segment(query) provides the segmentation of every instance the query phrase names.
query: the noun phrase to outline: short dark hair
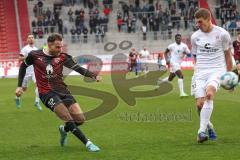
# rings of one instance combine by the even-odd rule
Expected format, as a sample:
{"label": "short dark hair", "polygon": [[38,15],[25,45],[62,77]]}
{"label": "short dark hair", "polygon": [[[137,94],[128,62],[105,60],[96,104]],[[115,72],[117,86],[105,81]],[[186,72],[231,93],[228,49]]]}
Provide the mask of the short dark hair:
{"label": "short dark hair", "polygon": [[47,41],[48,43],[53,42],[57,41],[55,40],[62,41],[62,36],[59,34],[55,33],[51,35],[47,38]]}
{"label": "short dark hair", "polygon": [[181,34],[176,34],[175,37],[176,39],[179,35],[181,38]]}
{"label": "short dark hair", "polygon": [[195,12],[194,17],[198,19],[199,18],[201,18],[206,19],[211,18],[211,13],[208,9],[202,8],[199,9]]}

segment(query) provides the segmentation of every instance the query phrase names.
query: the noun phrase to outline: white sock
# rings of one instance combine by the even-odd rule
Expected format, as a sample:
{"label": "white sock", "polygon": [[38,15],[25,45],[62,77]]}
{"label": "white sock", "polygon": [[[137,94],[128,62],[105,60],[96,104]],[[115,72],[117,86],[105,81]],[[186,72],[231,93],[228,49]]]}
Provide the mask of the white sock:
{"label": "white sock", "polygon": [[38,88],[36,86],[35,93],[35,102],[39,103],[39,99],[40,101],[39,97]]}
{"label": "white sock", "polygon": [[164,77],[166,78],[162,79],[163,82],[168,82],[168,77]]}
{"label": "white sock", "polygon": [[209,121],[208,125],[207,123],[207,128],[209,129],[213,129],[213,124]]}
{"label": "white sock", "polygon": [[16,96],[15,99],[19,99],[21,98]]}
{"label": "white sock", "polygon": [[180,79],[179,77],[178,81],[179,91],[180,89],[180,94],[183,94],[184,93],[183,84],[183,79]]}
{"label": "white sock", "polygon": [[93,143],[89,140],[88,140],[86,144],[86,148],[87,147],[91,144]]}
{"label": "white sock", "polygon": [[205,132],[207,128],[207,125],[211,123],[209,123],[210,121],[211,116],[213,109],[213,100],[206,100],[204,103],[204,104],[201,110],[200,117],[200,130],[199,128],[198,133],[203,132]]}

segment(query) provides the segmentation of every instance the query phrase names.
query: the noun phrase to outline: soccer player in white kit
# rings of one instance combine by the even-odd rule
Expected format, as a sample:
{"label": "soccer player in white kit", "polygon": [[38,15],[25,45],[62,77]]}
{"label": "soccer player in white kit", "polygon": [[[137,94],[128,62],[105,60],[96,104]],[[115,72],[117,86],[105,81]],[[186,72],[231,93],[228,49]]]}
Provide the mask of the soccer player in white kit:
{"label": "soccer player in white kit", "polygon": [[148,71],[148,66],[147,65],[150,54],[148,50],[147,51],[146,47],[142,47],[144,48],[140,51],[140,56],[142,67],[141,65],[141,69],[143,69],[145,75]]}
{"label": "soccer player in white kit", "polygon": [[[227,71],[232,71],[231,43],[231,39],[229,33],[224,29],[220,27],[213,25],[211,21],[211,13],[206,9],[200,8],[195,14],[195,22],[199,29],[191,36],[192,54],[196,56],[196,63],[194,72],[195,86],[195,91],[196,105],[200,113],[200,127],[198,131],[197,142],[201,143],[208,140],[208,137],[211,141],[216,139],[216,134],[210,121],[211,116],[213,109],[213,100],[216,93],[220,85],[220,75]],[[208,136],[206,131],[208,130]]]}
{"label": "soccer player in white kit", "polygon": [[[32,34],[28,34],[27,41],[27,45],[22,48],[19,57],[19,61],[22,62],[27,57],[30,52],[34,50],[38,50],[34,45],[34,36]],[[33,67],[31,64],[26,70],[26,74],[23,81],[22,86],[24,91],[26,91],[29,83],[32,80],[36,85],[36,81]],[[39,98],[38,88],[36,86],[35,93],[35,101],[34,105],[38,108],[37,109],[41,111],[42,109],[42,108],[39,102],[40,99]],[[16,107],[19,108],[21,107],[21,104],[20,97],[16,96],[15,100],[16,102]]]}
{"label": "soccer player in white kit", "polygon": [[163,79],[163,81],[172,81],[175,77],[177,74],[178,78],[178,84],[180,92],[180,97],[184,97],[188,96],[184,91],[184,86],[183,81],[184,77],[182,72],[181,69],[181,65],[183,58],[187,55],[185,54],[190,54],[190,51],[188,47],[185,43],[181,42],[182,38],[180,34],[176,34],[175,37],[175,43],[170,44],[167,48],[164,54],[165,54],[165,57],[167,65],[171,64],[170,65],[170,74],[168,78]]}

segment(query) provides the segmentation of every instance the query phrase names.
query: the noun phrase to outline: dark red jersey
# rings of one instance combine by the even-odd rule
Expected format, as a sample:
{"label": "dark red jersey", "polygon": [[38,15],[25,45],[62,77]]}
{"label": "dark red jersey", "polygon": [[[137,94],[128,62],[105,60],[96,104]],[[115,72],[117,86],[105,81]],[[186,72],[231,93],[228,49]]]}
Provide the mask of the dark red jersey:
{"label": "dark red jersey", "polygon": [[[61,53],[57,56],[51,56],[44,53],[43,50],[37,50],[29,53],[29,54],[26,58],[23,65],[28,65],[26,66],[32,65],[34,66],[34,70],[36,79],[36,83],[40,94],[44,94],[50,91],[53,91],[61,93],[68,93],[67,85],[64,83],[63,78],[63,66],[74,70],[85,76],[95,78],[96,75],[88,70],[81,67],[76,63],[73,61],[72,56],[69,55],[65,53]],[[22,73],[21,69],[25,67],[21,65],[19,73],[19,78],[20,80],[18,85],[21,86],[22,77]]]}

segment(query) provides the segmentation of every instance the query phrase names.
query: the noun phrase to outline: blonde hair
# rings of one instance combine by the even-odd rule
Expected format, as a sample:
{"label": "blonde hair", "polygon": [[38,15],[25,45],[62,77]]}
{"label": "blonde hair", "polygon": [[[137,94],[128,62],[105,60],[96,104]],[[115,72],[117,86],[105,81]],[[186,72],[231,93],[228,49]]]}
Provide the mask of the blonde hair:
{"label": "blonde hair", "polygon": [[204,8],[199,8],[201,9],[198,9],[195,13],[194,17],[198,19],[200,18],[207,19],[211,18],[211,14],[209,10]]}

